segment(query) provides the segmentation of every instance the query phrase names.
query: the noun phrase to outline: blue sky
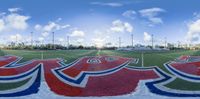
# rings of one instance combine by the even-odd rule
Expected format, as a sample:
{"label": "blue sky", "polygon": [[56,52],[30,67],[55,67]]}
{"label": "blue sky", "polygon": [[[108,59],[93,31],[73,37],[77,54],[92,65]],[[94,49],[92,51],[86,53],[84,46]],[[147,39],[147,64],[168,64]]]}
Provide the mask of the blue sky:
{"label": "blue sky", "polygon": [[130,35],[133,34],[134,36],[134,44],[140,43],[146,45],[150,44],[151,36],[149,35],[153,34],[155,39],[156,44],[163,44],[165,36],[168,42],[175,43],[179,41],[182,43],[198,43],[200,35],[200,6],[199,8],[200,0],[131,0],[0,0],[0,43],[5,44],[12,41],[25,42],[30,45],[30,32],[33,32],[33,37],[36,42],[34,43],[50,43],[52,36],[51,32],[55,32],[56,43],[66,44],[66,37],[70,35],[70,43],[78,45],[80,44],[87,45],[96,45],[100,47],[108,43],[112,43],[113,46],[117,46],[118,38],[121,37],[122,41],[122,45],[126,46],[131,44],[131,39]]}

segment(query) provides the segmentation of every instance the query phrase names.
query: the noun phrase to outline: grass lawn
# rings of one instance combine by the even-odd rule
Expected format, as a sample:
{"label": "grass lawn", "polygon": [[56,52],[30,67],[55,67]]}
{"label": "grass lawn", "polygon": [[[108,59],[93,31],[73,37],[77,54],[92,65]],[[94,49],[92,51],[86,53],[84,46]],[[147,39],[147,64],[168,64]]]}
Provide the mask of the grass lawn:
{"label": "grass lawn", "polygon": [[[177,51],[161,52],[144,52],[143,57],[144,62],[144,66],[158,66],[165,71],[169,73],[163,65],[165,63],[171,60],[173,60],[178,57],[182,55],[200,55],[200,51],[194,51],[190,50],[188,51]],[[100,52],[100,55],[115,55],[119,56],[128,57],[139,58],[137,59],[141,60],[141,52],[132,52],[118,51],[104,50]],[[141,61],[139,61],[139,63],[135,66],[141,66]]]}
{"label": "grass lawn", "polygon": [[200,89],[199,83],[200,85],[200,83],[193,82],[189,82],[178,78],[176,79],[172,82],[164,86],[168,86],[167,87],[181,90],[192,91],[199,91]]}
{"label": "grass lawn", "polygon": [[35,50],[37,51],[25,50],[2,50],[0,53],[2,55],[4,55],[9,54],[19,56],[24,58],[19,62],[23,62],[28,61],[32,59],[42,59],[43,56],[43,59],[57,58],[61,58],[66,60],[67,62],[68,63],[73,61],[80,57],[87,56],[95,56],[97,52],[96,50],[53,50],[43,51]]}
{"label": "grass lawn", "polygon": [[[68,61],[65,62],[67,63],[71,62],[79,58],[84,56],[88,56],[107,55],[112,55],[126,57],[135,58],[139,58],[139,60],[141,60],[141,52],[129,52],[125,51],[107,50],[57,50],[41,51],[19,50],[1,50],[0,53],[0,55],[3,55],[10,54],[22,57],[24,58],[20,61],[22,62],[27,61],[33,59],[41,59],[43,54],[43,58],[45,59],[52,58],[62,58]],[[144,66],[157,66],[161,68],[163,70],[168,73],[171,73],[162,65],[165,63],[178,57],[182,55],[200,55],[200,51],[192,50],[188,50],[186,51],[177,51],[159,52],[144,52],[143,55],[144,62]],[[173,81],[173,82],[166,85],[168,87],[183,90],[200,90],[200,87],[195,87],[200,83],[193,83],[179,79],[177,79]],[[129,64],[132,65],[137,66],[141,66],[141,61],[138,62],[140,63],[136,64]],[[183,85],[184,87],[184,88],[182,87]]]}

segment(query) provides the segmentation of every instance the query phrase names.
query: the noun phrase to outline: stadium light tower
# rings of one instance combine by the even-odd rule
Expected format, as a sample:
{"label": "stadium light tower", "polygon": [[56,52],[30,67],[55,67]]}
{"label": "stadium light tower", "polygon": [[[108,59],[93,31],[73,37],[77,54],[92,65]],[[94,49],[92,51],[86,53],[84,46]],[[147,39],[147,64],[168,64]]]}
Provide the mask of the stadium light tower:
{"label": "stadium light tower", "polygon": [[55,46],[54,41],[55,43],[54,38],[54,32],[52,32],[52,49],[55,49]]}
{"label": "stadium light tower", "polygon": [[69,49],[69,36],[67,36],[67,49]]}
{"label": "stadium light tower", "polygon": [[18,38],[16,34],[16,46],[18,42]]}
{"label": "stadium light tower", "polygon": [[31,32],[31,46],[33,46],[33,32]]}
{"label": "stadium light tower", "polygon": [[153,34],[151,35],[152,39],[152,50],[153,48],[154,44],[153,46],[154,42],[153,37],[154,35]]}
{"label": "stadium light tower", "polygon": [[131,43],[132,45],[131,45],[133,49],[133,35],[132,33],[131,36]]}

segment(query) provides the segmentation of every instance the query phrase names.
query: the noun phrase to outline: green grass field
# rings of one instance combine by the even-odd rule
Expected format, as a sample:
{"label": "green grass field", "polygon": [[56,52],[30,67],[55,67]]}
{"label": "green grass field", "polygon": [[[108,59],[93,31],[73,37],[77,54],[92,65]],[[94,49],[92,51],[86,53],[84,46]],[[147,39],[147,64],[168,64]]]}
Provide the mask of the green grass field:
{"label": "green grass field", "polygon": [[[61,58],[66,60],[66,64],[67,63],[71,62],[78,58],[85,56],[89,56],[106,55],[111,55],[127,57],[134,58],[139,58],[139,60],[141,60],[141,52],[128,52],[124,51],[106,50],[57,50],[45,51],[41,51],[35,50],[37,51],[21,50],[1,50],[0,52],[0,56],[9,54],[19,56],[24,58],[19,62],[29,61],[27,60],[35,59],[39,59],[44,58],[42,59],[55,58]],[[200,55],[200,51],[194,50],[187,50],[185,51],[177,51],[159,52],[144,52],[143,55],[144,62],[144,66],[157,66],[161,68],[163,70],[168,73],[170,73],[163,65],[164,63],[174,59],[182,55]],[[196,86],[200,83],[193,83],[185,81],[180,79],[177,79],[173,81],[173,82],[166,85],[168,87],[183,90],[200,90],[200,86],[198,87]],[[141,66],[141,61],[138,62],[140,63],[136,64],[129,64],[132,65],[137,66]]]}

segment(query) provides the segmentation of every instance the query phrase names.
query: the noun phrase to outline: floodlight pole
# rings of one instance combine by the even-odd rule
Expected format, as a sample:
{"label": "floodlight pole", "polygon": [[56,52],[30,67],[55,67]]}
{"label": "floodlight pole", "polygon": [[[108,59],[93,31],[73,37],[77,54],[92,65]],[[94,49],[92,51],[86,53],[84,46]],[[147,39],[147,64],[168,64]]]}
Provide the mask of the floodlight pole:
{"label": "floodlight pole", "polygon": [[16,36],[16,45],[17,47],[18,39],[17,34]]}
{"label": "floodlight pole", "polygon": [[53,46],[52,44],[52,49],[55,49],[54,38],[54,32],[52,32],[52,42]]}
{"label": "floodlight pole", "polygon": [[67,36],[67,49],[69,49],[69,36]]}
{"label": "floodlight pole", "polygon": [[33,48],[33,32],[31,32],[31,45]]}
{"label": "floodlight pole", "polygon": [[151,35],[152,39],[152,48],[153,50],[154,43],[153,38],[153,34]]}
{"label": "floodlight pole", "polygon": [[131,39],[132,47],[133,49],[133,34],[131,34]]}
{"label": "floodlight pole", "polygon": [[[44,55],[43,54],[43,50],[42,48],[41,55],[41,59],[43,60],[44,59],[43,57]],[[44,47],[44,40],[42,40],[42,41],[41,44],[42,42],[42,47]]]}

